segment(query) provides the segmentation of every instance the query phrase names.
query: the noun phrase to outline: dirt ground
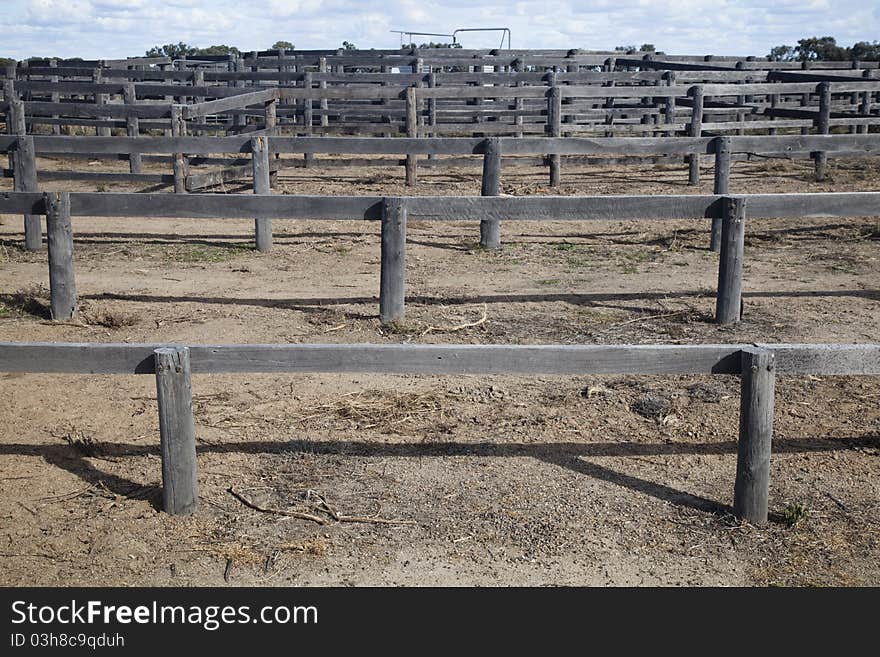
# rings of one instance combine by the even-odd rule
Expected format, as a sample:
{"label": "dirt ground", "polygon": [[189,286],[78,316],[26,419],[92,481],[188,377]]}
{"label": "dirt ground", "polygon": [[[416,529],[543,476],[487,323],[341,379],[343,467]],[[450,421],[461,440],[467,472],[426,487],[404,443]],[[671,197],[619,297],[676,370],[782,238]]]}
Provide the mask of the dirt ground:
{"label": "dirt ground", "polygon": [[[194,516],[174,519],[160,512],[160,467],[154,379],[149,376],[55,376],[0,373],[0,585],[879,585],[880,576],[880,380],[873,377],[783,377],[778,381],[770,498],[772,521],[765,529],[737,524],[731,516],[739,400],[738,378],[685,376],[578,377],[301,375],[195,376],[193,381],[202,505]],[[269,255],[254,252],[251,221],[74,218],[80,322],[48,321],[46,255],[21,249],[21,217],[3,215],[0,219],[0,340],[226,343],[299,342],[562,343],[880,342],[880,225],[877,218],[773,220],[750,219],[747,226],[744,321],[731,329],[712,324],[718,258],[707,250],[708,221],[503,223],[501,251],[482,252],[475,223],[409,222],[406,323],[392,331],[378,325],[379,226],[362,222],[275,221],[275,249]],[[828,182],[812,182],[810,163],[779,160],[735,164],[731,192],[880,190],[880,164],[876,159],[832,161]],[[564,167],[562,194],[710,193],[711,168],[700,187],[687,187],[684,166]],[[278,190],[298,194],[406,194],[402,168],[287,170]],[[424,171],[416,194],[479,194],[479,168]],[[542,168],[506,167],[504,194],[550,194]],[[132,186],[47,182],[46,190],[135,190]],[[268,510],[309,512],[323,523],[286,516]],[[400,522],[338,522],[333,515]]]}

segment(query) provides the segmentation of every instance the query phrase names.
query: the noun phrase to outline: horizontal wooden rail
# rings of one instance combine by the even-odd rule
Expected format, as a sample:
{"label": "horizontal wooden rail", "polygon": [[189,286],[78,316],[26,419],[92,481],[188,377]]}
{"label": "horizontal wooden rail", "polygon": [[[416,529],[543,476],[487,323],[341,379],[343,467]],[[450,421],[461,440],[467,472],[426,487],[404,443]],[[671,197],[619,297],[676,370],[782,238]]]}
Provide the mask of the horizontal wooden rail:
{"label": "horizontal wooden rail", "polygon": [[[188,345],[193,374],[244,373],[359,373],[404,374],[534,374],[580,375],[619,374],[740,374],[739,354],[744,348],[759,347],[776,353],[777,373],[784,375],[880,375],[880,344],[761,344],[649,345],[484,345],[370,344],[260,344]],[[0,342],[0,371],[30,373],[105,374],[155,374],[153,352],[169,343],[34,343]]]}
{"label": "horizontal wooden rail", "polygon": [[[722,217],[723,211],[720,202],[724,195],[626,195],[622,196],[440,197],[405,197],[409,216],[428,220],[451,221],[515,220],[536,221],[559,220],[563,221],[686,219]],[[380,220],[383,196],[330,196],[193,194],[86,193],[74,192],[70,194],[71,215],[76,216],[117,216],[183,218],[239,218],[260,215],[287,219]],[[835,192],[804,194],[763,194],[735,195],[746,200],[750,217],[763,218],[875,216],[880,214],[880,192]],[[46,214],[44,194],[31,192],[0,192],[0,214]]]}

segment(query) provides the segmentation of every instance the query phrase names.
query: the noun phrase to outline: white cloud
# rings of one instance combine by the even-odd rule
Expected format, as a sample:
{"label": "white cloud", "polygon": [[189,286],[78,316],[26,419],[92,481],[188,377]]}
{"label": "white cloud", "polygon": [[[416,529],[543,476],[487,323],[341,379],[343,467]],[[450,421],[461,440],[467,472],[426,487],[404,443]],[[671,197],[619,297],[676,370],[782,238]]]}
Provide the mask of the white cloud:
{"label": "white cloud", "polygon": [[[263,49],[280,39],[291,41],[300,49],[339,47],[343,40],[353,41],[363,48],[396,48],[400,39],[390,29],[448,33],[459,27],[510,26],[515,48],[610,49],[617,45],[651,43],[669,53],[765,55],[773,45],[796,42],[801,37],[832,34],[845,46],[855,41],[876,39],[880,33],[880,3],[850,0],[777,0],[773,3],[753,0],[562,0],[546,5],[496,0],[390,0],[380,4],[354,0],[253,0],[245,4],[238,0],[56,0],[3,0],[5,29],[0,55],[20,58],[43,55],[110,58],[139,55],[153,45],[181,41],[200,46],[225,43],[247,50]],[[498,33],[468,33],[459,35],[465,47],[498,48]]]}

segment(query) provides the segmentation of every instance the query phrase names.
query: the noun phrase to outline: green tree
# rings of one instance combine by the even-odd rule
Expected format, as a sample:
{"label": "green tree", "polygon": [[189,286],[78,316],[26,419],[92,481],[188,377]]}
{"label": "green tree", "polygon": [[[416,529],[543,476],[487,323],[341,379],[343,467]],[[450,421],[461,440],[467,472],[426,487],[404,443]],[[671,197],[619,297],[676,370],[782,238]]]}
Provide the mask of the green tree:
{"label": "green tree", "polygon": [[169,57],[174,59],[185,56],[196,54],[197,49],[181,41],[176,44],[167,44],[154,46],[145,53],[146,57]]}
{"label": "green tree", "polygon": [[355,44],[345,40],[342,44],[342,48],[345,50],[357,50],[357,46]]}
{"label": "green tree", "polygon": [[287,50],[294,50],[295,48],[294,44],[288,41],[279,40],[272,45],[270,49],[273,50],[278,50],[282,49]]}
{"label": "green tree", "polygon": [[880,61],[880,42],[876,41],[871,42],[864,41],[853,44],[850,50],[850,58],[865,61]]}
{"label": "green tree", "polygon": [[236,47],[222,44],[220,45],[212,45],[205,48],[198,48],[194,49],[193,55],[230,55],[228,54],[240,55],[240,50]]}
{"label": "green tree", "polygon": [[834,37],[828,36],[822,37],[812,37],[800,39],[796,48],[797,58],[802,61],[836,61],[849,59],[849,49],[838,46]]}
{"label": "green tree", "polygon": [[656,52],[656,48],[655,48],[654,44],[646,43],[640,46],[639,50],[643,52],[652,52],[650,53]]}
{"label": "green tree", "polygon": [[778,45],[780,46],[773,47],[768,55],[768,59],[771,61],[792,61],[796,59],[797,55],[794,47],[787,45]]}

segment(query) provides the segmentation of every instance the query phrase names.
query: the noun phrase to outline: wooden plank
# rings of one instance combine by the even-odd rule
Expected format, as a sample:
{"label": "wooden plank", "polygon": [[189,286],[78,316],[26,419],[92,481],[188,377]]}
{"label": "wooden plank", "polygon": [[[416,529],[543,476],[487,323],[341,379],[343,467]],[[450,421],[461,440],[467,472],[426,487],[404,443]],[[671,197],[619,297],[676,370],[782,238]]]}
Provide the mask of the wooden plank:
{"label": "wooden plank", "polygon": [[[738,344],[674,345],[525,345],[318,344],[189,345],[193,374],[240,373],[248,372],[279,373],[327,372],[397,374],[548,374],[571,375],[608,374],[739,374],[741,350],[757,346],[771,350],[777,357],[777,373],[787,375],[880,375],[880,344],[767,344],[755,345]],[[102,343],[20,343],[0,342],[0,372],[107,374],[154,374],[153,351],[164,344]]]}
{"label": "wooden plank", "polygon": [[234,109],[240,109],[255,105],[262,105],[266,102],[279,99],[279,92],[275,89],[233,95],[212,101],[184,106],[182,116],[186,119],[203,117],[214,114],[219,114]]}
{"label": "wooden plank", "polygon": [[160,347],[154,351],[161,454],[163,506],[165,511],[172,515],[187,515],[196,511],[198,500],[198,485],[197,481],[195,432],[192,403],[191,370],[188,347]]}
{"label": "wooden plank", "polygon": [[734,515],[738,518],[756,525],[766,524],[768,516],[769,478],[772,438],[776,365],[773,351],[759,348],[750,348],[742,351],[741,380],[741,398],[736,477],[734,492]]}

